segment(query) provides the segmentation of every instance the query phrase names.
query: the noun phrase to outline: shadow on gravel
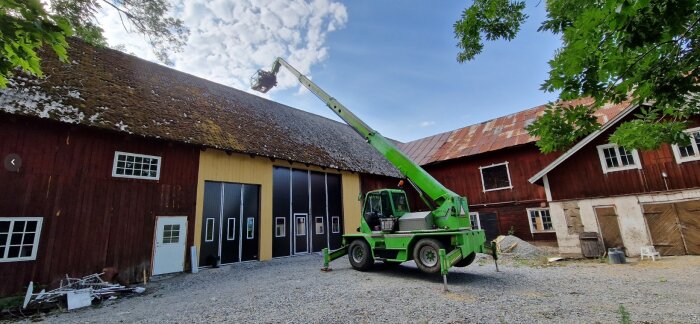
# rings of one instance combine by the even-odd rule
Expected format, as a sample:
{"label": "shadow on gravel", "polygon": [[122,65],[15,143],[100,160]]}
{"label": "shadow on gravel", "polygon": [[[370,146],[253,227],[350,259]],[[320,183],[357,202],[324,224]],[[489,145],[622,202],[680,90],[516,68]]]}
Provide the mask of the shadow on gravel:
{"label": "shadow on gravel", "polygon": [[[442,276],[438,275],[431,275],[423,273],[417,268],[409,264],[396,265],[392,266],[388,266],[378,263],[368,272],[382,276],[403,277],[403,278],[420,280],[433,283],[442,283]],[[491,274],[462,272],[450,272],[448,275],[448,284],[453,285],[475,285],[480,286],[485,284],[490,285],[494,285],[505,284],[505,280],[495,272]],[[469,271],[469,267],[467,267],[465,271]]]}

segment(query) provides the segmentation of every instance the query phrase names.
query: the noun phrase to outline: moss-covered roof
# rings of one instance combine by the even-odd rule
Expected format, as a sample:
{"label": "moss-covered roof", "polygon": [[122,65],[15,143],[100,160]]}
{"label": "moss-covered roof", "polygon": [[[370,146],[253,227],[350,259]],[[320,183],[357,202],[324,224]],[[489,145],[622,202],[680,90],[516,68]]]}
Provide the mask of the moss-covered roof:
{"label": "moss-covered roof", "polygon": [[19,75],[14,78],[7,89],[0,89],[0,112],[46,118],[68,123],[79,124],[149,137],[159,138],[237,152],[293,161],[344,170],[383,175],[400,176],[395,168],[347,125],[268,100],[245,92],[184,73],[110,49],[92,47],[78,40],[71,40],[69,64],[59,62],[51,52],[42,61],[45,78],[41,79]]}

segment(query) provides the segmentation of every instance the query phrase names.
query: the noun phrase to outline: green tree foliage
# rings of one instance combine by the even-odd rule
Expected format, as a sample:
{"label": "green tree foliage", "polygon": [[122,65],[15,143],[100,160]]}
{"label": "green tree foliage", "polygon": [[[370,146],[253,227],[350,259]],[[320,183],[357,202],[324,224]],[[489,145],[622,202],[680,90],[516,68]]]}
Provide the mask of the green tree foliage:
{"label": "green tree foliage", "polygon": [[39,57],[36,52],[44,45],[49,45],[62,61],[67,60],[67,47],[66,37],[74,35],[96,46],[108,46],[97,18],[98,12],[105,6],[118,12],[124,27],[127,31],[138,33],[146,37],[158,59],[167,64],[172,64],[167,53],[181,51],[190,33],[181,20],[169,17],[170,4],[165,0],[120,0],[116,1],[100,0],[52,0],[48,11],[40,0],[0,0],[0,80],[0,87],[5,87],[8,79],[17,69],[33,75],[42,76]]}
{"label": "green tree foliage", "polygon": [[41,76],[40,61],[35,49],[45,44],[50,45],[61,60],[67,60],[66,49],[68,45],[64,37],[72,35],[69,23],[65,18],[56,15],[52,15],[47,12],[39,0],[0,0],[0,55],[0,87],[5,87],[8,81],[7,77],[17,67],[32,74]]}
{"label": "green tree foliage", "polygon": [[[542,85],[543,91],[560,92],[561,101],[582,97],[595,98],[594,104],[579,108],[552,106],[539,120],[528,127],[528,132],[541,138],[538,145],[543,152],[562,150],[572,145],[575,141],[596,129],[598,123],[591,123],[594,110],[606,103],[618,103],[629,100],[632,104],[653,103],[654,108],[644,109],[636,120],[622,124],[611,137],[611,141],[628,148],[653,149],[666,142],[683,143],[689,139],[681,132],[685,128],[684,120],[699,113],[698,80],[700,73],[700,1],[696,0],[546,0],[547,17],[538,30],[562,36],[562,47],[556,51],[550,65],[549,75]],[[458,61],[470,60],[483,49],[482,36],[488,40],[511,39],[517,34],[524,19],[524,6],[523,2],[504,0],[475,0],[455,25],[455,33],[462,51],[458,56]]]}

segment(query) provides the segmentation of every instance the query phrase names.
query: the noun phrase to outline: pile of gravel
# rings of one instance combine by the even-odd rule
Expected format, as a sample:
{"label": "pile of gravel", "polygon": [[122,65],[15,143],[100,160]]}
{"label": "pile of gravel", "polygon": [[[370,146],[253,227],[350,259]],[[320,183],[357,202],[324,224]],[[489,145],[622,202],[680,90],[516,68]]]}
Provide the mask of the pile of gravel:
{"label": "pile of gravel", "polygon": [[[500,236],[497,240],[501,253],[504,254],[513,256],[524,259],[533,259],[547,255],[547,251],[539,248],[517,237],[512,235],[506,236]],[[514,248],[510,249],[513,244],[516,244]]]}

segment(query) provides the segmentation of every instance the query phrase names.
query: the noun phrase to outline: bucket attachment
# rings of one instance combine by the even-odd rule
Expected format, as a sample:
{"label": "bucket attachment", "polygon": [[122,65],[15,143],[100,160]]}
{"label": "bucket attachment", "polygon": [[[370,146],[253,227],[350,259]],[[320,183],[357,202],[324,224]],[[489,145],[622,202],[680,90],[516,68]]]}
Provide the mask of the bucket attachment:
{"label": "bucket attachment", "polygon": [[258,70],[251,78],[251,87],[253,90],[265,93],[267,92],[277,84],[276,74],[272,72],[263,70]]}

